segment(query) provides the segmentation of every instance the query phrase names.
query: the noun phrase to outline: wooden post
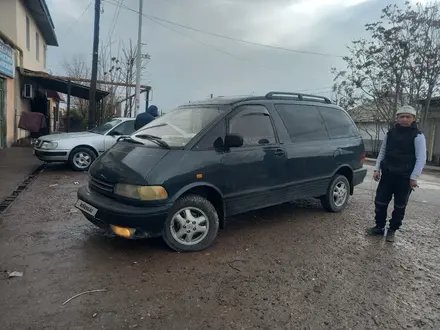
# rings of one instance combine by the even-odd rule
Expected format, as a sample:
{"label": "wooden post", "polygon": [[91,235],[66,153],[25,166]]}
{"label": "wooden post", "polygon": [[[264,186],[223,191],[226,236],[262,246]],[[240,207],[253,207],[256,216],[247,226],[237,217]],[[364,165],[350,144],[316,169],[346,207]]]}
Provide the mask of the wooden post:
{"label": "wooden post", "polygon": [[70,116],[71,98],[71,82],[72,81],[68,80],[67,85],[67,118],[65,131],[68,132],[69,132],[70,120]]}

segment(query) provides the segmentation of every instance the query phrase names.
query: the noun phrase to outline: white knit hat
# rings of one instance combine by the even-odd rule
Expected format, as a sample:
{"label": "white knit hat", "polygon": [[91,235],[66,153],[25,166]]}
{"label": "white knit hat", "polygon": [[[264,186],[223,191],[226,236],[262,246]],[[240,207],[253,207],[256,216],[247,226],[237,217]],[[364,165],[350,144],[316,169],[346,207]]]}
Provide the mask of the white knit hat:
{"label": "white knit hat", "polygon": [[406,105],[399,108],[396,114],[397,116],[401,114],[410,114],[414,116],[416,116],[416,111],[412,106]]}

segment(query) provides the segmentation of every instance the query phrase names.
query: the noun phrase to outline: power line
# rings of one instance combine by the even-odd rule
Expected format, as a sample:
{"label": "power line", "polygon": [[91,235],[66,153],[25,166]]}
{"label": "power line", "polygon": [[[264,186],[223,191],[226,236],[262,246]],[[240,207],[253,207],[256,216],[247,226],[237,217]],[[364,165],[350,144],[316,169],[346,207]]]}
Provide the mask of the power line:
{"label": "power line", "polygon": [[63,35],[63,36],[68,34],[76,24],[84,15],[89,9],[93,3],[94,1],[95,0],[91,0],[89,4],[81,14],[75,20],[68,29]]}
{"label": "power line", "polygon": [[[162,23],[154,18],[147,17],[143,15],[144,16],[148,19],[157,24],[173,32],[183,36],[192,40],[198,43],[207,47],[209,47],[219,52],[241,61],[247,62],[261,67],[269,70],[273,70],[273,69],[252,61],[248,60],[248,59],[237,56],[232,53],[228,52],[216,47],[216,46],[206,43],[175,29],[174,29],[167,25]],[[104,1],[109,3],[109,1],[105,0]]]}
{"label": "power line", "polygon": [[[156,18],[150,17],[143,15],[144,16],[151,21],[171,31],[190,39],[200,44],[213,49],[219,52],[229,56],[235,59],[249,63],[271,71],[280,71],[273,68],[271,68],[261,64],[242,57],[240,57],[231,53],[221,49],[213,45],[199,40],[189,35],[185,34],[178,30],[174,29],[167,25],[162,23],[158,20]],[[117,5],[116,3],[110,3],[109,0],[102,0],[110,4]],[[138,13],[138,11],[132,10],[134,12]]]}
{"label": "power line", "polygon": [[299,91],[297,92],[310,92],[319,91],[326,92],[331,91],[333,90],[333,86],[326,86],[328,87],[315,88],[311,89],[307,89]]}
{"label": "power line", "polygon": [[150,20],[161,26],[181,35],[190,39],[198,43],[211,48],[219,52],[227,55],[236,59],[256,65],[260,66],[263,68],[271,70],[271,68],[266,67],[259,64],[251,61],[245,58],[240,57],[209,44],[201,41],[197,39],[183,33],[164,24],[154,19],[150,18]]}
{"label": "power line", "polygon": [[[342,58],[345,56],[335,54],[325,53],[316,52],[296,49],[286,48],[287,47],[276,46],[254,42],[247,40],[232,37],[216,33],[205,31],[192,27],[165,19],[156,16],[144,14],[142,15],[150,20],[154,19],[160,21],[183,28],[204,34],[228,40],[247,44],[267,48],[272,49],[303,54],[314,55],[318,56],[333,57]],[[140,14],[137,10],[131,8],[125,5],[121,4],[120,6],[127,10]],[[118,6],[118,3],[112,2],[109,0],[102,0],[108,3],[113,5]]]}
{"label": "power line", "polygon": [[120,12],[120,10],[122,7],[123,0],[118,0],[117,7],[113,16],[112,20],[108,34],[108,44],[103,48],[107,48],[110,45],[112,41],[112,37],[116,27]]}

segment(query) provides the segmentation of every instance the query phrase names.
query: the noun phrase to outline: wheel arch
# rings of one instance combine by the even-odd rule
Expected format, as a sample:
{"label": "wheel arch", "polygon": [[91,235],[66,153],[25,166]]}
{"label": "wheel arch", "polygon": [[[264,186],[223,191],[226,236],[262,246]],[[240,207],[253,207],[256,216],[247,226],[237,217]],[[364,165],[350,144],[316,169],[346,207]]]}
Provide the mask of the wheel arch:
{"label": "wheel arch", "polygon": [[78,145],[73,148],[72,149],[69,154],[69,159],[71,155],[72,155],[74,151],[80,148],[85,148],[89,149],[93,151],[96,157],[100,156],[99,155],[98,152],[93,146],[85,144],[80,144],[82,145]]}
{"label": "wheel arch", "polygon": [[354,191],[353,179],[354,175],[353,169],[348,165],[340,165],[336,170],[333,175],[334,176],[339,174],[344,176],[348,179],[350,186],[350,195],[353,195]]}
{"label": "wheel arch", "polygon": [[173,197],[172,201],[173,203],[183,196],[190,195],[197,195],[201,196],[205,198],[213,205],[217,212],[219,217],[220,226],[221,230],[225,228],[226,210],[223,195],[219,189],[213,185],[209,183],[205,182],[198,182],[189,185],[183,188]]}

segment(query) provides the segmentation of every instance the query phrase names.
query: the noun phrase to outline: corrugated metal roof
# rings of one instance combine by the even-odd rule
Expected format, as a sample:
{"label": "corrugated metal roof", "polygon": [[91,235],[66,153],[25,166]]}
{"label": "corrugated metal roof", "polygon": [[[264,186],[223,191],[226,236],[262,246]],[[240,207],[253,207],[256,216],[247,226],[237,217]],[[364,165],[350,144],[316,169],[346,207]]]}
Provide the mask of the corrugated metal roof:
{"label": "corrugated metal roof", "polygon": [[[388,122],[384,118],[379,111],[375,102],[374,101],[370,101],[348,111],[348,112],[355,122],[365,123],[378,122],[382,122],[384,123]],[[383,109],[391,108],[391,101],[383,100]],[[386,105],[385,101],[389,103],[389,105]]]}

